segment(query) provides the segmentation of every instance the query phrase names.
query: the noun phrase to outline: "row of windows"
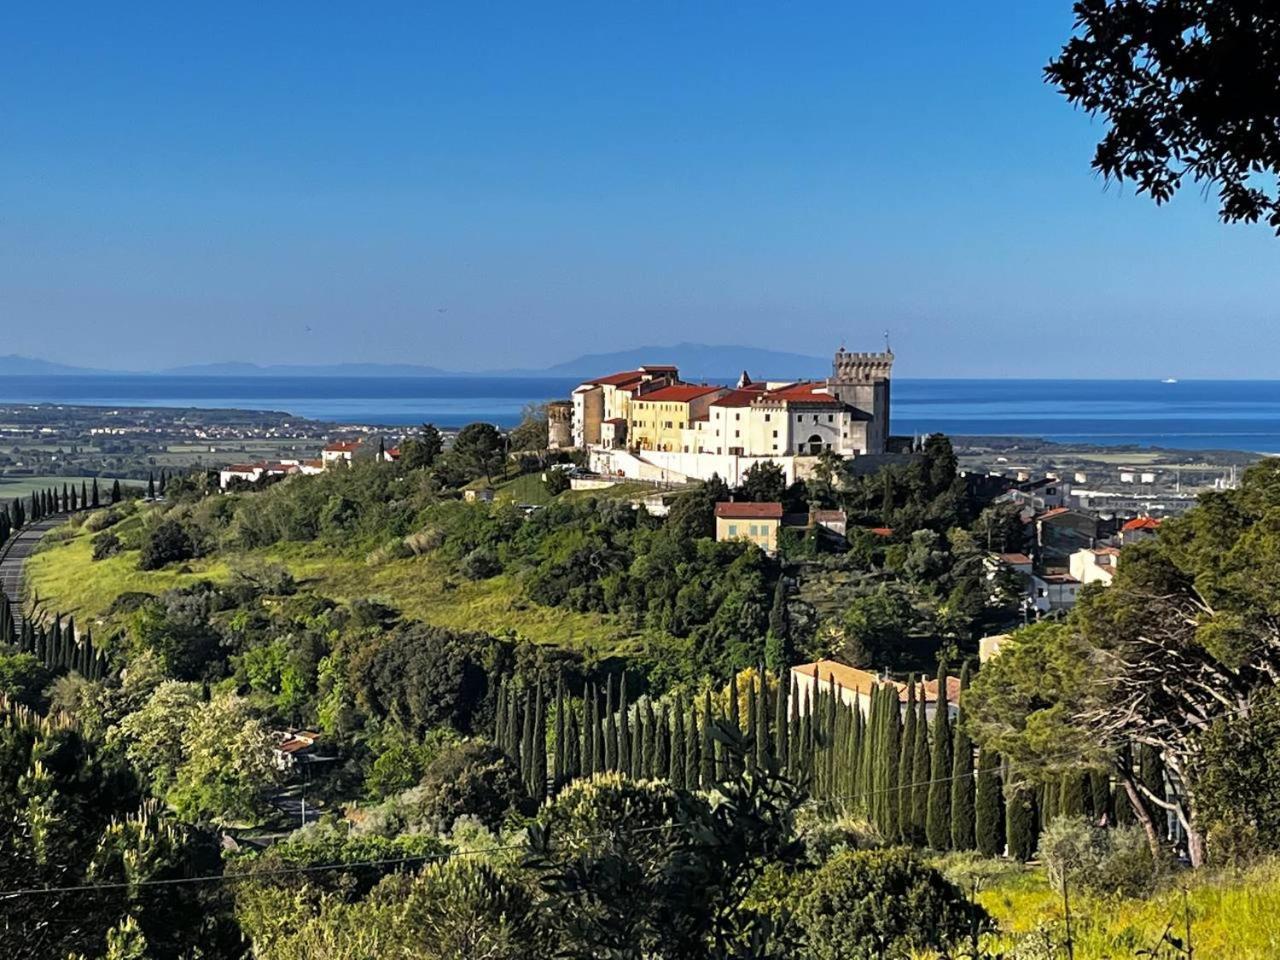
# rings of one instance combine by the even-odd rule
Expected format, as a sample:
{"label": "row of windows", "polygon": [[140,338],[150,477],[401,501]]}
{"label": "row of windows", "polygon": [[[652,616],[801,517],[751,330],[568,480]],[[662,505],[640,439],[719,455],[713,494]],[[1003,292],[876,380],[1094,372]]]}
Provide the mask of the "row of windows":
{"label": "row of windows", "polygon": [[[766,525],[754,524],[743,524],[741,534],[753,537],[767,536],[770,528]],[[731,523],[728,527],[728,536],[735,537],[740,535],[739,525]]]}

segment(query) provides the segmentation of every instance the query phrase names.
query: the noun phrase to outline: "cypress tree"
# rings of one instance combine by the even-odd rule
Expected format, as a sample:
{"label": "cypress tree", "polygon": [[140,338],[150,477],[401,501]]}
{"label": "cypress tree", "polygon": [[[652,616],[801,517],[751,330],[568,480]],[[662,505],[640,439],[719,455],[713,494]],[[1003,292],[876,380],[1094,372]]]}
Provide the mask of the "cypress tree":
{"label": "cypress tree", "polygon": [[781,680],[791,661],[791,654],[789,640],[789,627],[786,602],[787,598],[786,577],[780,574],[775,587],[773,601],[769,616],[768,627],[765,643],[765,652],[766,666]]}
{"label": "cypress tree", "polygon": [[[726,724],[735,736],[741,736],[742,732],[739,701],[739,690],[736,673],[731,676],[729,687],[729,699]],[[725,780],[736,777],[742,773],[742,758],[735,753],[729,753],[726,758]]]}
{"label": "cypress tree", "polygon": [[605,719],[601,712],[598,689],[593,689],[593,701],[595,709],[595,720],[592,731],[594,762],[594,773],[603,773],[608,769],[606,763],[606,734]]}
{"label": "cypress tree", "polygon": [[882,809],[883,803],[883,795],[880,791],[883,769],[879,762],[883,735],[880,685],[877,681],[869,689],[867,722],[863,746],[863,767],[862,778],[867,804],[868,819],[878,830],[883,827]]}
{"label": "cypress tree", "polygon": [[631,726],[630,737],[630,755],[629,774],[632,779],[642,779],[644,775],[643,741],[644,733],[643,712],[637,703],[635,718]]}
{"label": "cypress tree", "polygon": [[665,706],[660,706],[656,712],[654,740],[655,747],[652,764],[653,770],[652,775],[654,779],[667,779],[670,762],[670,747],[668,729],[668,720]]}
{"label": "cypress tree", "polygon": [[1059,816],[1059,805],[1061,798],[1061,780],[1056,780],[1040,787],[1040,797],[1038,805],[1040,814],[1039,822],[1042,827],[1046,826]]}
{"label": "cypress tree", "polygon": [[147,486],[147,500],[154,500],[156,496],[155,480],[153,474],[149,472]]}
{"label": "cypress tree", "polygon": [[567,712],[566,725],[565,770],[564,784],[568,784],[582,775],[580,748],[580,734],[576,713],[570,704],[566,701]]}
{"label": "cypress tree", "polygon": [[606,677],[606,689],[604,731],[604,769],[609,772],[618,771],[618,758],[617,754],[618,736],[612,679],[611,675]]}
{"label": "cypress tree", "polygon": [[689,708],[686,741],[685,775],[686,789],[693,791],[702,789],[702,770],[703,766],[701,749],[702,743],[699,732],[697,720],[697,709],[696,702],[691,701]]}
{"label": "cypress tree", "polygon": [[882,788],[885,793],[884,815],[885,819],[885,838],[891,842],[901,834],[902,819],[901,814],[902,806],[898,775],[901,759],[902,739],[901,706],[896,687],[886,684],[882,695],[885,731],[881,762],[882,770]]}
{"label": "cypress tree", "polygon": [[630,775],[632,771],[631,748],[631,737],[629,727],[626,674],[624,670],[621,675],[619,689],[618,753],[618,770]]}
{"label": "cypress tree", "polygon": [[554,746],[552,779],[554,791],[558,791],[567,780],[567,746],[566,701],[563,674],[559,673],[557,677],[555,697]]}
{"label": "cypress tree", "polygon": [[757,770],[758,745],[755,741],[758,713],[754,679],[749,679],[749,685],[746,694],[746,723],[744,732],[747,738],[745,755],[744,760],[746,769],[753,771]]}
{"label": "cypress tree", "polygon": [[779,771],[785,773],[789,768],[789,722],[787,688],[784,677],[780,675],[775,688],[774,719],[774,756]]}
{"label": "cypress tree", "polygon": [[917,702],[917,715],[915,752],[913,761],[911,787],[912,795],[912,831],[917,843],[923,844],[927,840],[926,829],[928,817],[928,803],[930,782],[932,778],[931,755],[927,716],[926,692],[923,680],[921,680]]}
{"label": "cypress tree", "polygon": [[1112,826],[1115,821],[1114,813],[1112,809],[1110,775],[1104,770],[1092,770],[1089,775],[1090,797],[1090,813],[1096,823]]}
{"label": "cypress tree", "polygon": [[717,765],[711,729],[713,721],[711,695],[709,690],[704,693],[704,708],[702,721],[700,725],[701,760],[701,774],[700,779],[703,788],[709,790],[716,784],[722,781],[722,772]]}
{"label": "cypress tree", "polygon": [[829,685],[828,690],[833,692],[827,694],[826,713],[823,723],[824,741],[824,763],[823,778],[827,798],[834,797],[836,792],[833,787],[835,777],[836,735],[837,702],[840,695],[834,676],[829,674]]}
{"label": "cypress tree", "polygon": [[77,510],[78,504],[76,488],[73,484],[69,489],[70,499],[70,508],[73,512]]}
{"label": "cypress tree", "polygon": [[167,472],[163,468],[160,472],[159,479],[158,492],[161,497],[165,496]]}
{"label": "cypress tree", "polygon": [[812,733],[814,705],[810,695],[810,688],[807,684],[803,690],[803,701],[797,726],[797,734],[792,743],[792,753],[796,758],[796,779],[808,790],[813,793],[812,777],[814,768],[813,743]]}
{"label": "cypress tree", "polygon": [[682,790],[686,788],[686,764],[687,750],[685,724],[685,709],[682,696],[677,692],[673,715],[673,731],[670,755],[669,780],[673,788]]}
{"label": "cypress tree", "polygon": [[97,479],[95,476],[92,480],[90,496],[92,497],[90,501],[92,508],[96,509],[100,507],[100,493]]}
{"label": "cypress tree", "polygon": [[494,742],[498,748],[509,755],[509,746],[506,731],[506,721],[507,701],[508,690],[506,678],[499,678],[497,689],[497,699],[495,711],[495,719]]}
{"label": "cypress tree", "polygon": [[929,786],[926,834],[929,847],[944,852],[950,846],[951,822],[951,813],[949,776],[952,765],[952,737],[947,694],[947,673],[945,663],[940,666],[938,673],[938,688],[934,719],[931,762],[932,778]]}
{"label": "cypress tree", "polygon": [[975,832],[975,818],[974,747],[966,728],[966,720],[963,702],[963,692],[968,689],[970,678],[970,669],[967,661],[961,670],[961,685],[962,697],[958,712],[954,735],[951,789],[951,841],[952,849],[964,851],[974,849],[976,843]]}
{"label": "cypress tree", "polygon": [[768,759],[772,754],[772,749],[770,741],[768,688],[767,681],[767,675],[762,665],[758,672],[757,699],[755,711],[755,759],[757,770],[762,770],[766,768]]}
{"label": "cypress tree", "polygon": [[798,780],[800,775],[800,756],[803,751],[803,743],[800,736],[801,715],[800,710],[801,705],[798,679],[793,673],[788,701],[787,765],[786,769],[789,776],[792,780]]}
{"label": "cypress tree", "polygon": [[645,706],[643,726],[642,759],[642,777],[648,779],[655,779],[657,775],[657,768],[656,764],[657,748],[656,740],[657,728],[652,701],[646,701]]}
{"label": "cypress tree", "polygon": [[899,838],[902,843],[910,844],[919,842],[914,830],[913,795],[912,783],[917,730],[915,678],[912,674],[908,679],[903,732],[898,765]]}
{"label": "cypress tree", "polygon": [[1075,771],[1070,771],[1062,777],[1059,786],[1058,815],[1062,817],[1080,817],[1086,814],[1086,794],[1088,787],[1087,774]]}
{"label": "cypress tree", "polygon": [[1008,800],[1006,811],[1006,832],[1009,858],[1024,862],[1030,860],[1035,854],[1038,843],[1037,814],[1033,791],[1019,788]]}
{"label": "cypress tree", "polygon": [[981,750],[979,756],[975,805],[975,847],[985,857],[999,857],[1004,849],[1004,836],[1005,818],[1003,808],[1003,792],[1000,774],[1000,758],[992,749]]}
{"label": "cypress tree", "polygon": [[582,773],[584,777],[591,777],[599,770],[596,749],[596,732],[598,728],[596,713],[596,692],[593,684],[588,683],[585,688],[583,700],[582,760]]}
{"label": "cypress tree", "polygon": [[88,491],[87,484],[82,480],[80,492],[80,501],[81,509],[88,509],[89,507]]}
{"label": "cypress tree", "polygon": [[[1139,749],[1139,760],[1140,764],[1139,779],[1140,785],[1148,792],[1160,800],[1166,800],[1166,784],[1163,760],[1158,750],[1148,744],[1142,744]],[[1168,827],[1161,827],[1167,820],[1167,813],[1144,797],[1144,801],[1150,809],[1154,807],[1153,815],[1163,836]]]}
{"label": "cypress tree", "polygon": [[534,779],[535,775],[534,762],[536,723],[534,700],[532,692],[527,687],[523,694],[521,728],[521,767],[526,790],[531,796],[536,796],[534,789]]}
{"label": "cypress tree", "polygon": [[863,815],[867,814],[867,795],[863,778],[866,732],[865,717],[859,700],[855,702],[851,715],[850,745],[848,762],[850,766],[849,778],[852,809]]}
{"label": "cypress tree", "polygon": [[539,803],[547,797],[547,742],[546,709],[543,685],[540,678],[536,688],[535,717],[533,743],[533,754],[531,766],[532,778],[532,795]]}
{"label": "cypress tree", "polygon": [[111,503],[116,504],[120,502],[122,494],[120,483],[118,479],[113,481],[111,493]]}

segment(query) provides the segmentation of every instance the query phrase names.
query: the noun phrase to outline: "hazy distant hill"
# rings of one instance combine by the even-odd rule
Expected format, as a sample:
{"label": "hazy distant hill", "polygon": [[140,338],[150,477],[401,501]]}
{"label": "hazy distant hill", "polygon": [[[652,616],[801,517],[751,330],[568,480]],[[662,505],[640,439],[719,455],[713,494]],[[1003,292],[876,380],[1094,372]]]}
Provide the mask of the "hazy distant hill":
{"label": "hazy distant hill", "polygon": [[750,347],[682,343],[674,346],[638,348],[613,352],[587,355],[537,371],[512,371],[527,375],[542,375],[560,377],[594,376],[634,368],[644,364],[676,364],[682,377],[689,379],[736,377],[744,369],[753,377],[778,379],[827,376],[830,371],[831,359]]}
{"label": "hazy distant hill", "polygon": [[40,359],[10,354],[0,357],[0,376],[39,376],[62,375],[92,375],[108,372],[57,363]]}
{"label": "hazy distant hill", "polygon": [[[657,346],[586,355],[545,368],[468,372],[451,371],[424,365],[400,363],[282,364],[262,365],[245,362],[221,362],[180,366],[133,375],[228,377],[360,377],[505,376],[571,378],[596,376],[649,364],[676,364],[685,379],[732,379],[745,369],[755,378],[790,379],[826,376],[830,367],[829,359],[758,348],[685,343],[672,346]],[[0,376],[131,375],[123,371],[98,370],[11,355],[0,357]]]}

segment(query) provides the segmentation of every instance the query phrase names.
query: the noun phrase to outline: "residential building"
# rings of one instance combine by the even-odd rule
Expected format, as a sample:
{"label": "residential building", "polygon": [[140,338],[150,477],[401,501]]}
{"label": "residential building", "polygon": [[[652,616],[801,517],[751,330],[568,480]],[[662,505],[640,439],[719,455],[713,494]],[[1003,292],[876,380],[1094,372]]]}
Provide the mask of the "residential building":
{"label": "residential building", "polygon": [[1010,640],[1012,635],[1007,633],[1002,633],[981,638],[979,642],[979,663],[985,663],[997,656],[1005,644]]}
{"label": "residential building", "polygon": [[1039,562],[1046,566],[1065,565],[1071,554],[1080,549],[1094,546],[1098,539],[1098,519],[1093,515],[1067,507],[1056,507],[1034,516],[1034,534]]}
{"label": "residential building", "polygon": [[[804,715],[806,708],[805,692],[809,692],[808,708],[812,709],[816,693],[834,694],[842,704],[859,707],[866,715],[870,709],[871,690],[876,686],[889,686],[896,690],[901,707],[904,711],[908,698],[908,685],[831,659],[816,661],[791,667],[791,679],[800,692],[800,700],[794,708],[799,715]],[[924,695],[927,717],[931,720],[936,712],[939,686],[936,679],[926,679],[924,683]],[[955,677],[948,677],[946,696],[949,711],[953,716],[958,709],[960,694],[960,680]],[[916,695],[920,696],[920,688],[917,684]]]}
{"label": "residential building", "polygon": [[635,395],[630,400],[626,431],[626,442],[633,448],[640,451],[689,452],[686,434],[692,421],[707,420],[709,406],[719,397],[728,392],[724,387],[694,385],[678,383]]}
{"label": "residential building", "polygon": [[1099,582],[1109,586],[1117,572],[1121,551],[1115,547],[1106,546],[1081,549],[1070,556],[1069,568],[1071,576],[1083,584]]}
{"label": "residential building", "polygon": [[757,545],[766,553],[771,555],[777,552],[779,530],[783,519],[783,509],[780,503],[760,503],[728,501],[717,503],[715,507],[716,537],[717,542],[736,540],[747,540]]}
{"label": "residential building", "polygon": [[1075,605],[1082,583],[1068,573],[1047,573],[1043,574],[1033,574],[1031,578],[1033,603],[1038,615],[1056,614],[1070,610]]}
{"label": "residential building", "polygon": [[625,371],[582,383],[572,394],[571,438],[575,446],[585,448],[601,444],[601,426],[608,420],[627,422],[632,396],[648,389],[656,389],[678,382],[678,369],[673,365],[647,365],[631,371]]}
{"label": "residential building", "polygon": [[1119,536],[1122,544],[1126,546],[1153,538],[1159,529],[1161,522],[1160,518],[1147,517],[1136,518],[1128,521],[1122,525]]}
{"label": "residential building", "polygon": [[809,522],[825,529],[842,538],[847,535],[847,516],[845,511],[837,509],[828,510],[818,509],[810,509]]}

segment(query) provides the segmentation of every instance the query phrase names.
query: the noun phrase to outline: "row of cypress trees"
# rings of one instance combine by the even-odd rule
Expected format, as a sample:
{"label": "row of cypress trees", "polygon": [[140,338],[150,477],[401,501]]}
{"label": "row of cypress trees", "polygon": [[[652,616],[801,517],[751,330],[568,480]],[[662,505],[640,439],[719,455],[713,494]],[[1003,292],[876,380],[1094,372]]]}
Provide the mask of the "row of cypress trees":
{"label": "row of cypress trees", "polygon": [[94,645],[90,629],[81,636],[77,636],[73,618],[68,617],[65,624],[59,614],[50,625],[34,624],[29,618],[23,620],[19,630],[10,600],[0,591],[0,645],[16,645],[20,653],[31,653],[51,671],[73,671],[91,680],[101,679],[107,674],[108,666],[106,655]]}
{"label": "row of cypress trees", "polygon": [[[89,481],[82,480],[78,490],[74,484],[63,484],[60,491],[56,486],[32,492],[26,502],[21,498],[16,498],[7,506],[0,506],[0,547],[6,542],[13,533],[29,523],[60,512],[72,512],[83,509],[97,509],[102,505],[97,477]],[[110,492],[110,504],[118,503],[123,496],[119,481],[115,479]],[[164,487],[164,476],[162,472],[161,491]]]}
{"label": "row of cypress trees", "polygon": [[[929,714],[925,685],[911,678],[903,700],[896,685],[881,682],[871,687],[866,711],[845,702],[841,686],[832,678],[778,683],[762,670],[745,672],[746,688],[733,676],[724,698],[706,691],[695,702],[678,693],[671,703],[629,702],[626,676],[584,685],[579,708],[560,677],[554,687],[504,678],[498,689],[494,742],[517,764],[528,792],[540,801],[577,778],[615,770],[639,779],[665,779],[678,789],[706,789],[768,763],[806,787],[812,797],[836,810],[866,816],[887,839],[942,850],[977,850],[994,857],[1009,847],[1012,855],[1029,858],[1035,851],[1040,825],[1035,794],[1018,793],[1006,807],[1001,760],[989,751],[978,757],[962,723],[954,723],[946,708]],[[739,733],[747,749],[741,753],[724,749],[723,731]],[[946,667],[939,671],[937,690],[947,690]],[[959,682],[967,687],[967,668]]]}
{"label": "row of cypress trees", "polygon": [[147,498],[154,501],[158,496],[164,498],[169,475],[167,470],[161,469],[158,475],[158,484],[155,472],[149,472],[147,486]]}

